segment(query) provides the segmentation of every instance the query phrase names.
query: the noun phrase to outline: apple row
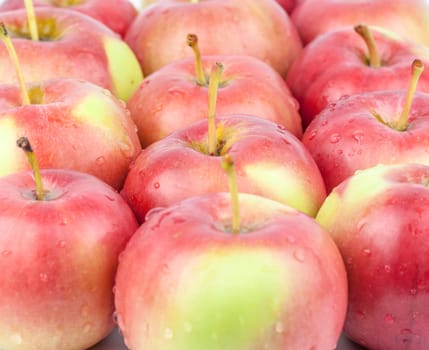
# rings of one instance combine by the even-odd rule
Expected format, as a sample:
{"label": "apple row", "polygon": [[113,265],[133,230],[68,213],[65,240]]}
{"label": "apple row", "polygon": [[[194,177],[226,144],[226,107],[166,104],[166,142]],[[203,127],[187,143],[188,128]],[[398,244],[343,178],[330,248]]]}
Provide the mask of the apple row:
{"label": "apple row", "polygon": [[[413,31],[414,42],[389,25],[396,14],[386,1],[370,1],[371,5],[335,4],[347,14],[341,28],[329,27],[336,23],[315,22],[316,32],[303,36],[317,8],[330,8],[332,1],[301,0],[297,2],[264,0],[189,2],[158,0],[138,12],[126,1],[117,2],[114,9],[106,2],[88,0],[71,8],[86,8],[87,13],[47,6],[44,1],[35,1],[37,31],[32,30],[27,1],[6,1],[0,5],[2,28],[0,104],[0,207],[0,266],[7,274],[0,286],[4,297],[0,304],[0,349],[85,349],[104,338],[114,326],[113,313],[129,349],[334,349],[343,329],[355,341],[371,349],[426,349],[428,329],[425,297],[429,276],[426,270],[425,211],[428,170],[425,164],[429,150],[425,128],[427,75],[423,70],[426,60],[424,35]],[[232,157],[239,193],[239,210],[234,211],[222,158]],[[415,23],[429,12],[422,2],[416,1]],[[33,166],[35,157],[41,168],[40,175],[20,171]],[[382,11],[385,16],[371,16],[365,6]],[[24,151],[16,146],[16,138],[26,136]],[[383,28],[366,26],[354,13]],[[240,222],[237,230],[230,228],[235,218]],[[102,15],[90,14],[98,5]],[[16,76],[24,79],[18,87]]]}

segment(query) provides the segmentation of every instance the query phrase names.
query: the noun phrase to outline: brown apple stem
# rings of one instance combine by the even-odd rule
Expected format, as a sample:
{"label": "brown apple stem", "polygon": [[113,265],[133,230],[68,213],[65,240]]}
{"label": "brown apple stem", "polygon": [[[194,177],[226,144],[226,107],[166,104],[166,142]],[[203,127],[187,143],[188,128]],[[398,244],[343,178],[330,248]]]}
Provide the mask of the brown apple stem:
{"label": "brown apple stem", "polygon": [[217,146],[216,127],[215,117],[216,115],[216,108],[218,91],[220,79],[221,75],[223,71],[223,65],[218,62],[213,65],[211,71],[209,84],[208,91],[208,151],[209,155],[215,155]]}
{"label": "brown apple stem", "polygon": [[14,64],[20,87],[22,103],[24,105],[28,105],[31,103],[23,75],[22,69],[14,46],[8,34],[8,32],[3,22],[0,22],[0,38],[5,45],[8,51],[9,56]]}
{"label": "brown apple stem", "polygon": [[27,18],[31,37],[33,41],[37,41],[39,40],[39,36],[38,32],[37,23],[35,15],[33,0],[24,0],[27,14]]}
{"label": "brown apple stem", "polygon": [[17,146],[21,148],[25,153],[30,164],[33,172],[36,186],[35,197],[36,195],[36,200],[40,200],[40,201],[45,199],[45,192],[43,186],[40,170],[37,159],[34,153],[30,143],[27,137],[22,137],[17,140]]}
{"label": "brown apple stem", "polygon": [[409,115],[411,108],[413,100],[417,87],[419,79],[424,70],[424,65],[422,61],[418,59],[415,59],[412,64],[411,73],[411,78],[404,106],[399,119],[396,125],[396,130],[404,130],[407,128],[408,124]]}
{"label": "brown apple stem", "polygon": [[187,39],[187,43],[192,49],[194,53],[195,59],[195,67],[197,82],[198,85],[203,86],[207,86],[207,81],[203,68],[202,63],[201,56],[198,44],[198,39],[197,35],[193,34],[188,34]]}
{"label": "brown apple stem", "polygon": [[236,234],[240,232],[240,213],[238,192],[238,188],[236,175],[234,161],[231,155],[227,154],[222,159],[221,164],[223,168],[226,172],[228,177],[229,190],[231,195],[232,219],[232,233]]}
{"label": "brown apple stem", "polygon": [[356,32],[362,37],[366,44],[368,49],[369,57],[369,65],[372,67],[380,67],[381,65],[381,60],[377,47],[376,43],[373,36],[372,32],[367,25],[359,24],[354,27],[355,32]]}

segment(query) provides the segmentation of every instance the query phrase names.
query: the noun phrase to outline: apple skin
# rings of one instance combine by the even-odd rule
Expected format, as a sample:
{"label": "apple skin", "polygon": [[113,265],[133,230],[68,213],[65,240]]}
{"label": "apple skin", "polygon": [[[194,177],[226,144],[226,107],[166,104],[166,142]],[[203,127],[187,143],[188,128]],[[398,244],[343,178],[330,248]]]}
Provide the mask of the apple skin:
{"label": "apple skin", "polygon": [[16,140],[22,136],[27,136],[31,141],[34,150],[37,155],[41,168],[58,168],[71,169],[92,174],[119,190],[122,186],[130,164],[141,150],[135,125],[125,107],[124,102],[114,97],[109,91],[91,83],[74,79],[54,79],[38,84],[29,84],[30,96],[37,95],[37,91],[42,91],[42,100],[36,100],[33,104],[22,106],[19,88],[13,85],[4,84],[0,86],[0,177],[19,171],[30,168],[26,156],[16,145]]}
{"label": "apple skin", "polygon": [[143,222],[148,210],[159,207],[167,207],[187,197],[215,192],[228,191],[228,180],[220,161],[220,157],[228,153],[234,159],[239,191],[261,195],[294,207],[312,216],[316,214],[326,195],[324,183],[316,164],[299,139],[279,125],[255,116],[230,115],[217,118],[219,156],[209,156],[207,150],[207,138],[208,132],[207,121],[201,120],[175,132],[143,149],[131,166],[121,192],[135,212],[139,220]]}
{"label": "apple skin", "polygon": [[397,0],[393,1],[375,0],[325,0],[321,1],[317,0],[305,0],[298,3],[291,13],[291,19],[297,29],[304,44],[306,45],[322,34],[346,26],[352,26],[360,23],[364,23],[368,25],[380,27],[396,33],[404,39],[410,41],[426,46],[429,45],[429,2],[425,0]]}
{"label": "apple skin", "polygon": [[[193,58],[185,58],[162,67],[144,80],[128,102],[127,106],[138,129],[139,137],[143,147],[161,139],[174,131],[187,126],[193,122],[207,118],[208,87],[199,85],[196,81],[195,64]],[[222,63],[224,69],[218,91],[216,109],[218,115],[225,115],[238,113],[253,115],[275,122],[284,126],[298,138],[302,137],[301,117],[298,111],[298,103],[293,97],[283,78],[272,68],[260,60],[249,56],[202,56],[202,64],[205,71],[208,76],[212,66],[218,62]]]}
{"label": "apple skin", "polygon": [[[55,2],[54,0],[33,0],[34,6],[39,7],[43,6],[50,7],[63,7],[89,16],[99,21],[121,36],[124,36],[129,26],[135,18],[137,14],[137,9],[134,7],[133,3],[128,0],[69,0],[69,4],[59,4],[60,1]],[[25,8],[24,0],[4,0],[0,5],[0,11],[2,12]]]}
{"label": "apple skin", "polygon": [[328,231],[340,250],[346,265],[349,284],[349,297],[347,318],[345,324],[345,334],[353,340],[370,349],[423,350],[428,348],[429,340],[429,265],[427,257],[429,253],[429,192],[428,188],[429,174],[429,166],[408,163],[397,165],[382,165],[361,171],[338,185],[329,195],[315,219]]}
{"label": "apple skin", "polygon": [[[284,10],[290,14],[295,7],[300,1],[304,1],[302,0],[276,0],[276,1]],[[161,0],[142,0],[141,3],[141,7],[144,8],[157,2]]]}
{"label": "apple skin", "polygon": [[215,193],[208,195],[189,198],[166,209],[153,212],[135,233],[120,258],[115,288],[115,302],[119,326],[128,347],[132,349],[175,350],[204,349],[208,350],[289,349],[334,349],[341,333],[347,304],[347,283],[344,265],[337,248],[328,235],[312,218],[280,203],[251,194],[238,194],[242,221],[241,232],[234,234],[228,231],[232,212],[229,193]]}
{"label": "apple skin", "polygon": [[[322,111],[306,129],[302,141],[316,162],[324,179],[328,194],[336,186],[358,170],[369,168],[378,164],[394,164],[411,162],[429,165],[429,109],[429,93],[415,93],[406,130],[397,130],[394,125],[402,111],[407,92],[403,90],[391,90],[371,92],[353,95],[347,98],[340,99],[336,104]],[[378,120],[375,115],[377,115],[383,119],[384,123]]]}
{"label": "apple skin", "polygon": [[[304,48],[302,54],[291,67],[287,77],[287,82],[293,94],[300,104],[300,111],[304,127],[307,127],[313,118],[331,103],[336,102],[342,95],[349,95],[369,91],[407,88],[410,78],[410,67],[414,59],[418,57],[422,60],[425,66],[429,66],[429,52],[426,48],[409,43],[394,37],[387,33],[370,26],[382,61],[381,67],[370,67],[365,61],[368,50],[364,41],[354,30],[352,26],[332,31],[320,36]],[[423,72],[419,81],[418,91],[429,92],[429,72]]]}
{"label": "apple skin", "polygon": [[[26,27],[27,15],[25,9],[3,12],[1,16],[14,44],[23,71],[24,79],[28,82],[36,82],[61,77],[68,77],[86,80],[110,90],[117,97],[127,101],[143,79],[142,72],[136,57],[131,49],[120,37],[98,21],[77,12],[64,9],[43,7],[35,9],[40,32],[47,30],[49,39],[36,41],[25,39],[29,35]],[[17,83],[14,66],[4,45],[0,45],[0,83]]]}
{"label": "apple skin", "polygon": [[273,0],[224,0],[202,1],[198,3],[185,2],[180,0],[166,0],[154,4],[142,10],[130,26],[126,35],[125,40],[137,56],[145,76],[150,74],[166,64],[192,55],[185,39],[188,33],[193,33],[198,36],[202,55],[248,55],[261,59],[270,65],[284,77],[291,64],[302,49],[301,41],[286,12]]}
{"label": "apple skin", "polygon": [[115,190],[93,176],[68,170],[56,170],[48,169],[40,172],[48,200],[38,201],[34,199],[34,179],[31,172],[19,172],[0,179],[0,268],[2,275],[0,282],[0,348],[11,350],[43,349],[52,350],[87,349],[105,337],[113,328],[114,296],[112,291],[119,255],[138,226],[132,211]]}

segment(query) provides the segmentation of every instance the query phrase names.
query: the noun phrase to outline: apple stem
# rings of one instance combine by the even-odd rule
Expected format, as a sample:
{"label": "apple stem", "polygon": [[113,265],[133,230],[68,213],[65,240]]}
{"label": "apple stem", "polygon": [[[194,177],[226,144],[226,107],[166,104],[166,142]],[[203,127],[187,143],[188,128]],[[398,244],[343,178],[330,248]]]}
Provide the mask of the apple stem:
{"label": "apple stem", "polygon": [[38,41],[39,39],[36,17],[35,16],[34,5],[32,0],[24,0],[27,14],[29,28],[31,37],[33,41]]}
{"label": "apple stem", "polygon": [[408,125],[408,120],[413,100],[417,87],[419,79],[424,70],[424,65],[422,61],[418,59],[415,59],[412,64],[411,71],[411,78],[406,98],[404,107],[401,113],[401,115],[396,126],[396,129],[402,131],[406,129]]}
{"label": "apple stem", "polygon": [[213,65],[211,70],[208,91],[208,151],[209,155],[215,155],[217,152],[216,121],[215,123],[216,110],[217,98],[220,78],[223,71],[223,65],[218,62]]}
{"label": "apple stem", "polygon": [[36,187],[35,195],[37,200],[41,201],[45,199],[45,192],[43,186],[40,170],[37,159],[34,153],[30,143],[27,137],[20,137],[17,141],[17,146],[23,149],[31,166],[34,176]]}
{"label": "apple stem", "polygon": [[15,66],[16,72],[19,82],[21,94],[22,104],[27,105],[31,104],[30,98],[28,93],[23,75],[22,69],[14,46],[10,38],[7,30],[3,22],[0,22],[0,38],[5,45],[8,51],[9,55],[13,62]]}
{"label": "apple stem", "polygon": [[231,198],[231,203],[233,215],[232,216],[232,233],[236,234],[240,232],[240,213],[238,192],[238,188],[236,174],[235,170],[234,161],[231,155],[227,154],[222,159],[221,164],[223,168],[226,172],[228,177],[228,181]]}
{"label": "apple stem", "polygon": [[207,86],[207,81],[203,68],[202,63],[201,56],[198,44],[198,39],[197,35],[193,34],[188,34],[187,39],[187,43],[189,47],[191,47],[194,53],[195,59],[195,67],[197,82],[198,85],[203,86]]}
{"label": "apple stem", "polygon": [[359,24],[354,27],[355,32],[356,32],[362,37],[366,44],[369,52],[369,65],[372,67],[380,67],[381,65],[381,60],[377,47],[376,43],[373,36],[372,32],[367,25]]}

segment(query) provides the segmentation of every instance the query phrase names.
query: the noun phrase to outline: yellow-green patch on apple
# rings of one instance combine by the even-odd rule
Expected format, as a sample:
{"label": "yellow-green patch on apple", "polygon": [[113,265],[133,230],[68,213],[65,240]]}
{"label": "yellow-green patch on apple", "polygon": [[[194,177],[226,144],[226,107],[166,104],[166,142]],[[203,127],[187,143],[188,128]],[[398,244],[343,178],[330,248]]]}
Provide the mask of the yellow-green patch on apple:
{"label": "yellow-green patch on apple", "polygon": [[143,74],[139,63],[135,55],[125,42],[111,37],[104,37],[103,42],[108,62],[108,68],[112,78],[113,89],[113,93],[124,101],[128,101],[143,79]]}

